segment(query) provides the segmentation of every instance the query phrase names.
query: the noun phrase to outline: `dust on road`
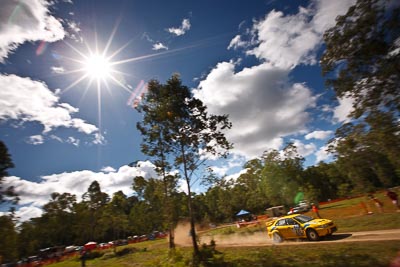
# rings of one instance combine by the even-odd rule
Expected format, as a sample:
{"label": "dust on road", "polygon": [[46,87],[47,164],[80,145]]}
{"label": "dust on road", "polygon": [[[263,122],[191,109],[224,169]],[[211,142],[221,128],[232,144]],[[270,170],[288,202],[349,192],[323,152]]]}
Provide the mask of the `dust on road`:
{"label": "dust on road", "polygon": [[[211,236],[201,235],[200,240],[200,244],[204,243],[209,244],[212,239],[216,242],[217,246],[222,247],[252,246],[292,245],[296,245],[300,242],[303,244],[314,244],[317,242],[311,242],[306,240],[296,241],[288,241],[278,244],[273,242],[268,236],[266,231],[251,233],[243,234],[217,235]],[[369,231],[342,233],[336,233],[330,237],[326,237],[323,241],[319,241],[318,243],[347,242],[360,242],[373,241],[396,240],[400,240],[400,229],[392,229],[390,230]],[[175,231],[175,241],[177,246],[191,246],[192,242],[189,233],[189,224],[180,224]]]}

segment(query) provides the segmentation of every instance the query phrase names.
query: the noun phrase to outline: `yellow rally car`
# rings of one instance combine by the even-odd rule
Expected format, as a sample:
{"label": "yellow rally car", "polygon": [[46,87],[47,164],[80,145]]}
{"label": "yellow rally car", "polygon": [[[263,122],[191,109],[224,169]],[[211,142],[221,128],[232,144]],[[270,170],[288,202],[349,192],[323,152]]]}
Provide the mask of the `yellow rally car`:
{"label": "yellow rally car", "polygon": [[272,221],[266,222],[267,229],[269,237],[272,238],[274,242],[281,242],[286,239],[293,239],[306,238],[312,241],[318,241],[321,237],[328,236],[337,231],[337,227],[334,222],[328,219],[315,219],[311,217],[305,215],[299,214],[294,214],[285,216]]}

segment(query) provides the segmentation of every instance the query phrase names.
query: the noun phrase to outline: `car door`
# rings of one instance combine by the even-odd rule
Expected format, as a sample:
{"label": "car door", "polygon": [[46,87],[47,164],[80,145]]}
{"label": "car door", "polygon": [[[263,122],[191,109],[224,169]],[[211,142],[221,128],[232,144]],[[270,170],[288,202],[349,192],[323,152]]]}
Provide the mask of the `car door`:
{"label": "car door", "polygon": [[290,234],[289,232],[290,230],[288,225],[287,224],[286,219],[279,219],[275,225],[276,229],[284,239],[288,238]]}
{"label": "car door", "polygon": [[286,219],[287,231],[287,238],[298,238],[304,236],[304,231],[300,225],[294,220],[292,218],[288,218]]}

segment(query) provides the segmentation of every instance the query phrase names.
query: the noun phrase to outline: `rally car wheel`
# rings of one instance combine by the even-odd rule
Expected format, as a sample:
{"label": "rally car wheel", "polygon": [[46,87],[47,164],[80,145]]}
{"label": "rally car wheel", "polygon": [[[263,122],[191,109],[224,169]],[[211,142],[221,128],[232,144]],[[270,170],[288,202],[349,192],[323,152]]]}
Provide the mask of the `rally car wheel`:
{"label": "rally car wheel", "polygon": [[307,238],[311,241],[316,241],[320,240],[320,238],[317,232],[313,229],[308,229],[306,233],[307,234]]}
{"label": "rally car wheel", "polygon": [[274,233],[273,234],[273,240],[275,243],[279,243],[283,242],[283,239],[281,235],[277,232],[276,232]]}

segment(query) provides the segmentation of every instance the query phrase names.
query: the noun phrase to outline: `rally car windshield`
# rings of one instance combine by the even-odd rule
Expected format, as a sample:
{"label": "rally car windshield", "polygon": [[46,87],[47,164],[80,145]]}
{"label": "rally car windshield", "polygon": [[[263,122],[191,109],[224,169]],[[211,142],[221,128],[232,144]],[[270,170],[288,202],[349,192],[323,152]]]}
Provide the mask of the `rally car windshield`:
{"label": "rally car windshield", "polygon": [[295,219],[299,222],[301,223],[305,223],[310,221],[314,219],[313,218],[305,215],[299,215],[293,218]]}

